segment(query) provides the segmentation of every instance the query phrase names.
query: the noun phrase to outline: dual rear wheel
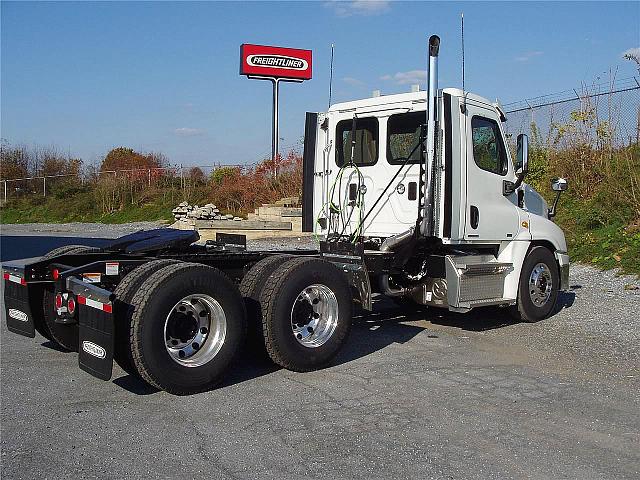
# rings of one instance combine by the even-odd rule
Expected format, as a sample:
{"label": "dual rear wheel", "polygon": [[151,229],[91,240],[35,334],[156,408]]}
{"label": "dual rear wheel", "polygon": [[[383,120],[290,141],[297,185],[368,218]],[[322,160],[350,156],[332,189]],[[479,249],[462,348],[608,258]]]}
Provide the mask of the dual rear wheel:
{"label": "dual rear wheel", "polygon": [[[256,264],[247,274],[239,290],[225,274],[215,268],[183,262],[168,264],[159,261],[151,262],[133,271],[120,284],[119,304],[116,308],[116,360],[127,372],[134,372],[151,385],[175,394],[191,394],[210,389],[220,382],[245,340],[248,309],[252,335],[262,338],[262,347],[275,363],[293,371],[308,371],[322,367],[333,359],[346,339],[351,327],[351,292],[345,277],[333,264],[319,259],[281,256],[267,258]],[[128,339],[123,337],[128,330]]]}

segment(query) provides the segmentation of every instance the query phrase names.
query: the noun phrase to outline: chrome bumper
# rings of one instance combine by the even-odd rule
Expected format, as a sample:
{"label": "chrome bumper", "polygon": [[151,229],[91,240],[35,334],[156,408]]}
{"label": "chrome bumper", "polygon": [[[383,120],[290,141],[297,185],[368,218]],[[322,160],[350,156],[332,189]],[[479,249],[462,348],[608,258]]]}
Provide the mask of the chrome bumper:
{"label": "chrome bumper", "polygon": [[559,267],[560,279],[560,290],[569,290],[569,270],[570,260],[568,254],[556,251],[555,256],[558,262]]}

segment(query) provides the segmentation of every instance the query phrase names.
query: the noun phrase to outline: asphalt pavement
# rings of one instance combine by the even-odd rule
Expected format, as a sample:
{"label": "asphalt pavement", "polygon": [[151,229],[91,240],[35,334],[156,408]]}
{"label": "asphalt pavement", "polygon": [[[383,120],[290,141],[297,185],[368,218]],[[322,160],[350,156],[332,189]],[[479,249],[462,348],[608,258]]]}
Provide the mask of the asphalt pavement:
{"label": "asphalt pavement", "polygon": [[[78,369],[76,353],[63,353],[41,337],[30,339],[7,332],[2,307],[1,347],[1,478],[222,478],[255,479],[524,478],[640,478],[640,296],[638,279],[578,266],[571,273],[572,290],[561,295],[556,315],[536,324],[513,323],[501,309],[481,309],[466,315],[423,309],[398,310],[391,302],[377,301],[374,313],[358,316],[348,342],[333,365],[323,370],[304,374],[285,371],[247,351],[219,389],[188,397],[177,397],[153,390],[115,367],[113,381],[103,382]],[[16,234],[14,239],[6,229],[2,234],[2,260],[39,255],[63,243],[100,244],[101,240],[77,231],[76,236]]]}

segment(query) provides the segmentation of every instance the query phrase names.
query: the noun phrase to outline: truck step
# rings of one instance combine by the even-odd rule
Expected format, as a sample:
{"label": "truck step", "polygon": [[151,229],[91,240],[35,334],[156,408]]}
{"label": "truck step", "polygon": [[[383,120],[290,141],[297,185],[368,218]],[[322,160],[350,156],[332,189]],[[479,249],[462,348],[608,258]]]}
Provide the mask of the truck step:
{"label": "truck step", "polygon": [[509,263],[498,262],[493,255],[466,255],[458,256],[446,255],[445,260],[447,287],[447,299],[450,307],[465,309],[484,304],[500,303],[503,299],[505,277],[513,268],[513,264]]}

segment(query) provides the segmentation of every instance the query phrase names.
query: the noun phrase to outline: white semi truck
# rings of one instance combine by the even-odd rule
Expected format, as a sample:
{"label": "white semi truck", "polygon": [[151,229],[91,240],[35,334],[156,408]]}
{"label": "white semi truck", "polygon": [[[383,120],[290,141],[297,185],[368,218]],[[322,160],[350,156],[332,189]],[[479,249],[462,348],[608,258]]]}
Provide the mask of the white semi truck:
{"label": "white semi truck", "polygon": [[274,362],[293,371],[308,371],[327,365],[343,346],[350,330],[354,303],[370,311],[374,294],[386,295],[404,304],[423,305],[460,312],[489,305],[505,306],[520,321],[538,321],[552,314],[559,291],[568,288],[569,259],[564,234],[552,221],[560,193],[568,187],[565,179],[556,179],[551,186],[557,193],[552,208],[524,181],[528,168],[527,136],[518,135],[516,159],[512,159],[502,125],[506,117],[499,106],[461,89],[437,89],[438,36],[429,38],[428,91],[384,96],[333,105],[326,113],[306,113],[303,170],[303,230],[313,232],[320,238],[319,250],[247,251],[244,236],[219,234],[216,242],[197,244],[198,233],[164,229],[140,232],[117,239],[102,249],[79,246],[60,247],[33,264],[4,264],[6,322],[10,331],[34,338],[36,330],[64,349],[79,351],[79,367],[99,378],[110,379],[114,359],[124,370],[156,387],[177,394],[190,394],[212,388],[221,380],[249,335],[253,348],[264,349]]}

